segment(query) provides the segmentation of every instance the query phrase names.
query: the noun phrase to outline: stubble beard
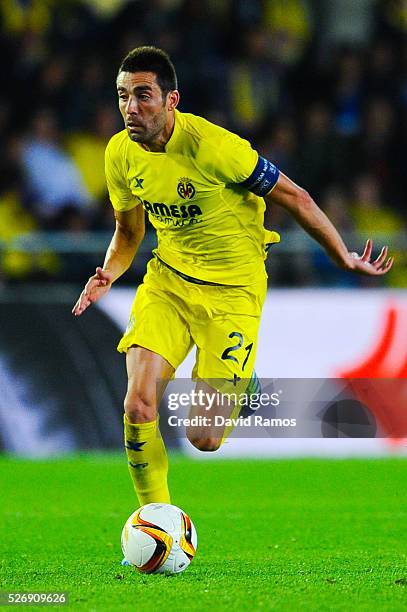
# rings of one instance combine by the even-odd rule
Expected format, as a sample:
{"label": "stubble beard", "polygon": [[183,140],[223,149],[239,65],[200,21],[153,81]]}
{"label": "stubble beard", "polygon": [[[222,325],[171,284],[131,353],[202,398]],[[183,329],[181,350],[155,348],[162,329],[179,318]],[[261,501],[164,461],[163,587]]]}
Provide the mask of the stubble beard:
{"label": "stubble beard", "polygon": [[161,112],[154,120],[150,128],[149,129],[144,126],[142,126],[143,131],[140,133],[132,133],[127,129],[128,137],[134,142],[141,144],[149,145],[154,143],[163,131],[165,127],[166,121],[166,117],[164,111],[161,115]]}

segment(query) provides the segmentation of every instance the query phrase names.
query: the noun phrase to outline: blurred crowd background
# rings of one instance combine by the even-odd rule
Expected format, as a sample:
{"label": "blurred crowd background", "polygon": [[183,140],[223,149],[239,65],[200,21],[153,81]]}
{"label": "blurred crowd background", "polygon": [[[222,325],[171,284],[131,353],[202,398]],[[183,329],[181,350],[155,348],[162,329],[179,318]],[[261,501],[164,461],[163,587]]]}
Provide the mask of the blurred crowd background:
{"label": "blurred crowd background", "polygon": [[[361,250],[366,237],[373,235],[378,243],[387,243],[396,257],[395,269],[385,278],[373,281],[373,286],[407,286],[406,200],[407,182],[407,0],[102,0],[0,0],[0,56],[3,85],[0,97],[0,129],[2,145],[0,180],[0,282],[11,284],[32,281],[84,281],[101,261],[114,225],[104,180],[104,149],[110,136],[122,128],[115,92],[115,79],[120,61],[131,48],[144,44],[154,44],[168,51],[177,67],[182,111],[197,113],[249,139],[255,147],[313,195],[345,237],[350,248]],[[281,210],[274,210],[273,225],[282,233],[282,241],[268,258],[272,285],[364,286],[372,281],[338,271]],[[150,228],[141,255],[127,280],[134,283],[144,272],[145,259],[155,241]]]}

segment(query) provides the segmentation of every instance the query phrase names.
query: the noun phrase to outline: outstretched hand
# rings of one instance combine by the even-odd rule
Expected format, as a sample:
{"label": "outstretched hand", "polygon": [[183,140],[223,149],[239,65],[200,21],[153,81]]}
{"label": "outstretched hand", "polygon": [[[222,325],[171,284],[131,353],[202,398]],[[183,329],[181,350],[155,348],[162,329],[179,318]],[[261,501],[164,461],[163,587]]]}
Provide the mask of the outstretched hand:
{"label": "outstretched hand", "polygon": [[371,258],[373,246],[373,241],[369,238],[366,243],[364,251],[361,256],[356,253],[349,253],[347,269],[365,275],[385,275],[391,268],[394,261],[394,257],[388,257],[388,247],[384,245],[379,255],[373,262]]}
{"label": "outstretched hand", "polygon": [[72,314],[79,316],[92,304],[98,300],[109,291],[113,281],[113,273],[104,270],[100,267],[96,267],[96,272],[88,281],[78,300],[72,310]]}

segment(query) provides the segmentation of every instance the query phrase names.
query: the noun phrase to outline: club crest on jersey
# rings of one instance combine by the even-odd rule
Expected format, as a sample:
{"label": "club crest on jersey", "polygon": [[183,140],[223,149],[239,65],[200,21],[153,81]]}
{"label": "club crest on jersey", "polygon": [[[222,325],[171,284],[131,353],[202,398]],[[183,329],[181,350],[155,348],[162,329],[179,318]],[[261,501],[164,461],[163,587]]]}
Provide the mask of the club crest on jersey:
{"label": "club crest on jersey", "polygon": [[196,192],[195,188],[190,178],[186,177],[181,177],[179,181],[177,188],[178,195],[184,199],[192,199]]}

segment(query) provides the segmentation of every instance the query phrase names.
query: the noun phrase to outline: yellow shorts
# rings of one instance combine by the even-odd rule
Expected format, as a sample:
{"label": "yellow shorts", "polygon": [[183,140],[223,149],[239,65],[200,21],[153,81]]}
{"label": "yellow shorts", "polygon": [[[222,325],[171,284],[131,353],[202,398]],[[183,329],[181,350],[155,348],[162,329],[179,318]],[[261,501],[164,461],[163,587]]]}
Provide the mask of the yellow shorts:
{"label": "yellow shorts", "polygon": [[118,346],[118,351],[125,352],[133,345],[138,345],[160,354],[175,370],[182,363],[194,344],[197,346],[196,362],[192,374],[192,379],[249,379],[254,368],[259,324],[267,287],[267,281],[265,276],[252,286],[225,286],[199,285],[185,280],[155,258],[149,262],[143,282],[138,289],[132,308],[128,326],[125,333]]}

